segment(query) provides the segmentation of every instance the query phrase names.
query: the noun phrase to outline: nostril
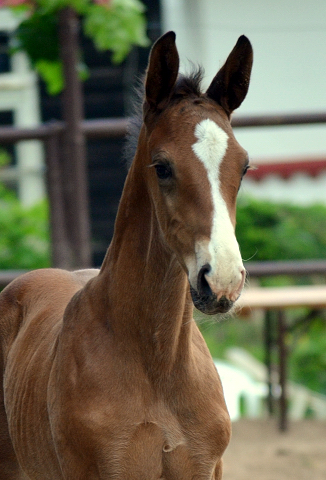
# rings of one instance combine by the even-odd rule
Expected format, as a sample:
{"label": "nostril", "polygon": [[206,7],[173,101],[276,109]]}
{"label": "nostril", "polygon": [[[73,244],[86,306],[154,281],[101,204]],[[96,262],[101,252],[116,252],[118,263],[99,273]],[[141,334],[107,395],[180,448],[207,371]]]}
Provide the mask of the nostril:
{"label": "nostril", "polygon": [[211,289],[205,277],[205,275],[209,273],[212,267],[208,264],[204,264],[206,265],[202,266],[198,274],[197,283],[197,289],[200,296],[212,296],[213,294]]}

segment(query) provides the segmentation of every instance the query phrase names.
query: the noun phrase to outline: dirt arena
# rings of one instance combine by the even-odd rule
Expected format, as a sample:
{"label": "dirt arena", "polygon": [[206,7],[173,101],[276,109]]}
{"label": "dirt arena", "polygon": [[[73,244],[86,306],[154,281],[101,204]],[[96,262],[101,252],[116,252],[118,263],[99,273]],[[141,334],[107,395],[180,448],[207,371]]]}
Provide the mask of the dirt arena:
{"label": "dirt arena", "polygon": [[224,471],[223,480],[326,480],[326,422],[308,421],[290,423],[288,432],[280,433],[277,429],[276,420],[241,420],[233,424],[233,432],[231,442],[224,456]]}

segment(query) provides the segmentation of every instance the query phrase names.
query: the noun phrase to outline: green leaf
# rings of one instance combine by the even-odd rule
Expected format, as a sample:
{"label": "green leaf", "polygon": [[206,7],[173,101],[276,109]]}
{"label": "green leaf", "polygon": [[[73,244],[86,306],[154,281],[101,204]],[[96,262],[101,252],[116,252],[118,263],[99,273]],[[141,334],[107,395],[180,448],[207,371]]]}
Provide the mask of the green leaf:
{"label": "green leaf", "polygon": [[91,0],[37,0],[37,4],[41,7],[39,11],[43,14],[56,14],[60,10],[69,7],[73,8],[76,12],[80,14],[84,14],[88,7],[91,3]]}
{"label": "green leaf", "polygon": [[11,158],[10,155],[7,150],[1,147],[0,150],[0,168],[6,166],[10,163]]}
{"label": "green leaf", "polygon": [[23,50],[27,53],[33,65],[41,59],[52,61],[58,60],[59,56],[58,33],[58,23],[56,15],[46,13],[46,15],[35,10],[34,14],[20,24],[15,33],[15,40],[14,51]]}
{"label": "green leaf", "polygon": [[100,50],[111,50],[113,53],[112,61],[119,63],[127,56],[133,45],[143,46],[144,47],[148,45],[149,41],[146,35],[146,22],[143,14],[144,8],[142,4],[136,0],[113,0],[108,6],[94,4],[90,6],[84,20],[84,30],[86,34],[92,38],[96,46]]}
{"label": "green leaf", "polygon": [[35,63],[35,67],[38,72],[43,80],[45,81],[48,93],[51,95],[56,95],[60,93],[64,87],[64,81],[62,65],[61,61],[50,61],[42,59]]}
{"label": "green leaf", "polygon": [[[62,90],[64,83],[59,53],[58,28],[58,13],[62,8],[71,7],[80,15],[84,22],[84,31],[93,41],[98,50],[112,50],[112,61],[119,64],[129,53],[133,45],[144,46],[150,45],[146,33],[146,22],[144,14],[145,9],[143,4],[138,0],[116,0],[103,4],[96,3],[92,0],[37,0],[33,10],[29,12],[30,16],[22,21],[16,31],[13,45],[12,53],[23,50],[27,53],[33,66],[39,73],[46,83],[48,92],[52,94],[57,94]],[[84,69],[80,69],[80,77],[84,80],[87,76]]]}

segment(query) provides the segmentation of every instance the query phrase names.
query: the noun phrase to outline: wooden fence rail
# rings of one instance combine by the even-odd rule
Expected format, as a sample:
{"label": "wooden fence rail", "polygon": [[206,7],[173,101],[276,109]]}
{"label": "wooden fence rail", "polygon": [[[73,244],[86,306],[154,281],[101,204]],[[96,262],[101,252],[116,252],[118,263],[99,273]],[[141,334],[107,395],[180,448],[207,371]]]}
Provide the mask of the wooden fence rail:
{"label": "wooden fence rail", "polygon": [[[232,123],[233,127],[238,128],[258,127],[283,126],[310,124],[319,124],[326,123],[326,113],[322,112],[305,114],[291,114],[244,116],[237,116],[233,118]],[[9,144],[24,140],[34,139],[41,140],[45,140],[53,135],[57,135],[63,132],[65,127],[65,123],[61,121],[52,121],[33,128],[19,128],[8,126],[0,127],[0,144]],[[122,137],[127,133],[128,118],[109,118],[105,119],[84,120],[82,123],[82,130],[87,138],[111,138]]]}

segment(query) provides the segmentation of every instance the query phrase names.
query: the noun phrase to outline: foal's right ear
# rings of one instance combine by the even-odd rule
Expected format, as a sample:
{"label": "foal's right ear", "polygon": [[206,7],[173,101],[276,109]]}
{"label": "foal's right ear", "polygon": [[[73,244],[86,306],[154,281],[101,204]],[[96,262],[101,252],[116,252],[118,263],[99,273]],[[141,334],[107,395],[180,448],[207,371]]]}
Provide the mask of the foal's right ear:
{"label": "foal's right ear", "polygon": [[175,43],[176,36],[174,32],[170,31],[158,39],[151,49],[145,83],[145,92],[144,113],[148,113],[148,110],[157,111],[163,110],[167,104],[169,100],[178,75],[179,67],[179,57]]}

